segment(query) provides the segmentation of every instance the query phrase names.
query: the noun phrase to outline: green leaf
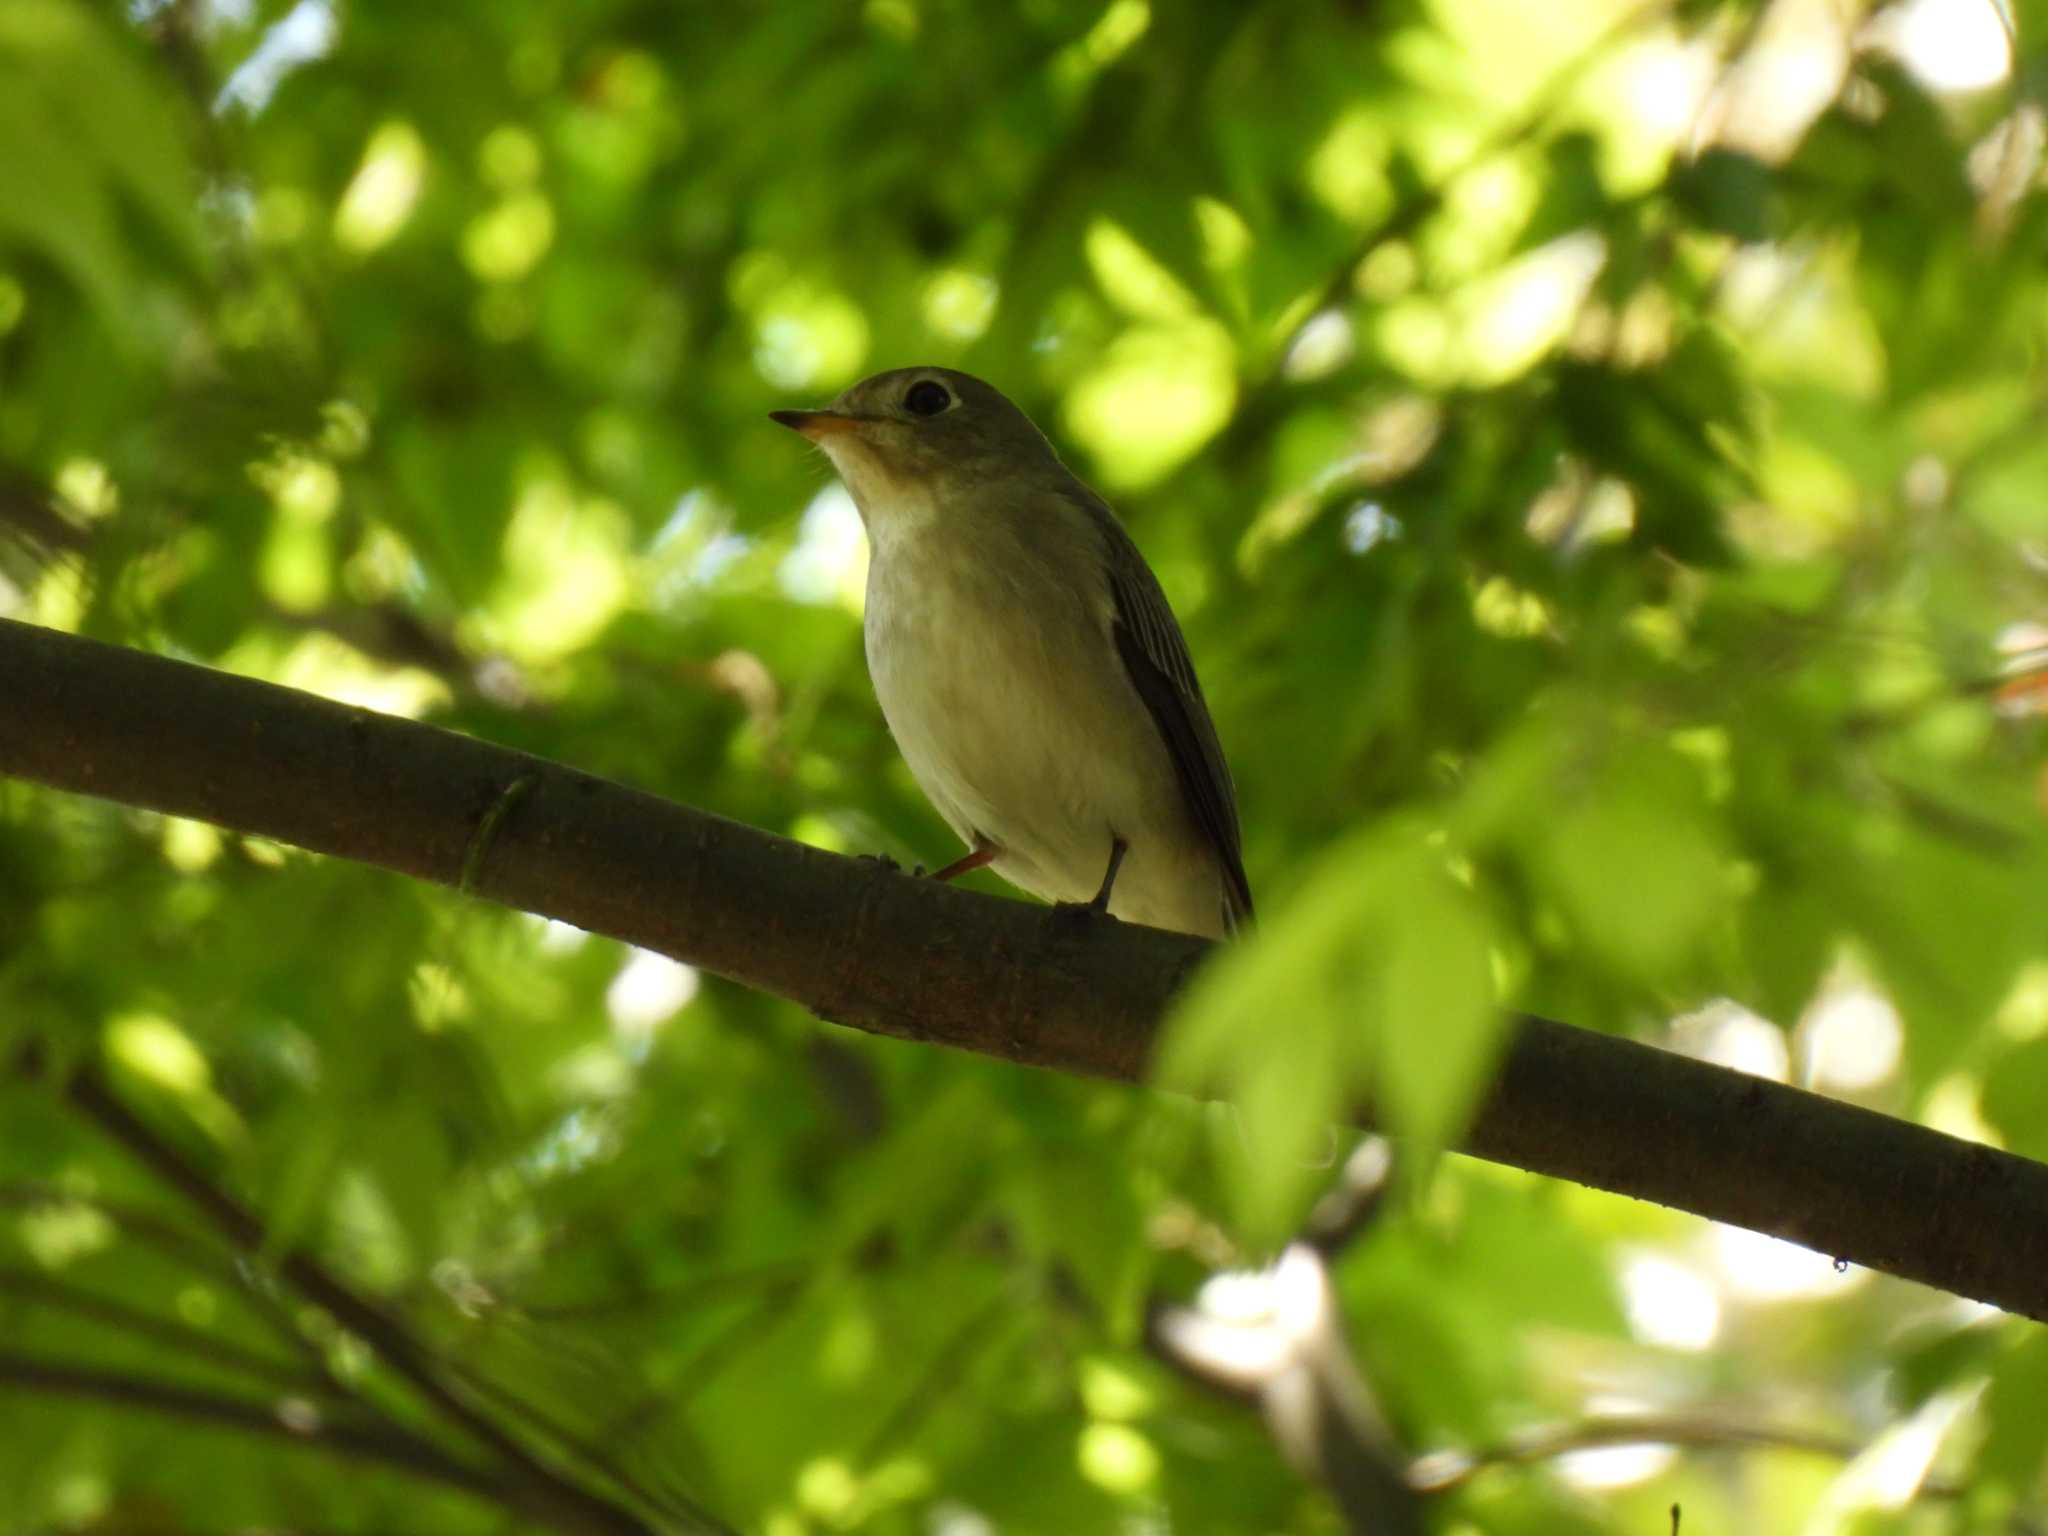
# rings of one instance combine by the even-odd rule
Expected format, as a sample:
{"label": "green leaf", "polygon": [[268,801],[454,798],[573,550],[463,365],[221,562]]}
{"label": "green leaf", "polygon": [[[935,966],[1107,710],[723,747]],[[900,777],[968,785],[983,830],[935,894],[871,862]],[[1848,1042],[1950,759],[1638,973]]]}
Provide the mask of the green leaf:
{"label": "green leaf", "polygon": [[86,291],[116,335],[130,335],[133,326],[116,324],[131,305],[134,261],[118,216],[129,206],[142,209],[179,258],[196,265],[201,252],[200,223],[184,124],[173,110],[162,81],[137,61],[132,43],[74,0],[11,0],[0,12],[0,241],[40,247]]}
{"label": "green leaf", "polygon": [[1143,1223],[1143,1209],[1134,1189],[1127,1148],[1116,1144],[1107,1149],[1077,1145],[1050,1145],[1037,1150],[1028,1164],[1004,1181],[1012,1188],[1011,1201],[1035,1251],[1063,1267],[1108,1322],[1114,1336],[1130,1336],[1139,1320],[1143,1281],[1150,1267],[1146,1247],[1132,1239]]}
{"label": "green leaf", "polygon": [[1667,976],[1686,960],[1730,898],[1723,845],[1692,766],[1674,753],[1643,744],[1614,744],[1562,765],[1548,805],[1532,810],[1520,839],[1532,881],[1559,904],[1578,943],[1626,973],[1645,980]]}
{"label": "green leaf", "polygon": [[1300,890],[1265,916],[1255,939],[1218,957],[1171,1023],[1160,1056],[1161,1081],[1192,1091],[1223,1091],[1241,1111],[1245,1157],[1226,1163],[1236,1177],[1239,1212],[1262,1241],[1277,1240],[1320,1175],[1333,1123],[1368,1102],[1387,1129],[1427,1150],[1452,1140],[1477,1101],[1503,1022],[1493,994],[1490,923],[1474,896],[1449,875],[1444,847],[1412,827],[1398,824],[1349,839],[1322,858]]}
{"label": "green leaf", "polygon": [[2022,1501],[2029,1500],[2039,1484],[2048,1454],[2048,1337],[2037,1326],[2010,1330],[2006,1347],[1991,1371],[1991,1382],[1984,1406],[1989,1431],[1976,1460],[1979,1475]]}

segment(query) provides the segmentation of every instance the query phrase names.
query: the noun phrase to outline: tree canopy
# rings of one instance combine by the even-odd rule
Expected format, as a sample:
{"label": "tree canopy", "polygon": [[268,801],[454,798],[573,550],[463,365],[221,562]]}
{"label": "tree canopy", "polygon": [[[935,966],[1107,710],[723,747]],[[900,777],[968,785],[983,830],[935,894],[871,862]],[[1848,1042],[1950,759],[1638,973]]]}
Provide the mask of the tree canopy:
{"label": "tree canopy", "polygon": [[[1673,1048],[2030,1156],[2048,1155],[2048,114],[2048,8],[1990,0],[1729,2],[865,0],[863,4],[0,0],[0,615],[447,726],[823,849],[938,866],[959,851],[887,739],[862,662],[859,518],[819,458],[766,419],[891,365],[944,362],[998,383],[1120,511],[1180,615],[1236,779],[1259,931],[1205,965],[1170,1024],[1149,1091],[859,1034],[670,958],[262,836],[0,778],[0,1528],[27,1531],[1309,1531],[1402,1527],[1401,1468],[1428,1523],[1497,1532],[1749,1532],[2035,1529],[2048,1471],[2048,1345],[2036,1324],[1736,1229],[1456,1154],[1522,1009]],[[1363,1102],[1402,1148],[1392,1172],[1331,1130]]]}

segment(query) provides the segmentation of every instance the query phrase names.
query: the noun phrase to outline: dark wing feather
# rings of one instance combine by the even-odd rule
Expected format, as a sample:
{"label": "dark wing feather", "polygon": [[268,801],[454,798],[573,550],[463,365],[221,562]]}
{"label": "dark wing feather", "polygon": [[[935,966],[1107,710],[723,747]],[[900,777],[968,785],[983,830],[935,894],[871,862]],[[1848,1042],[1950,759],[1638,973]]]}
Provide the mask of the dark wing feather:
{"label": "dark wing feather", "polygon": [[1234,930],[1252,918],[1252,898],[1242,864],[1241,841],[1233,783],[1182,634],[1153,572],[1112,512],[1092,495],[1076,496],[1101,532],[1115,614],[1113,637],[1127,674],[1164,740],[1192,814],[1215,846],[1226,879],[1225,927]]}

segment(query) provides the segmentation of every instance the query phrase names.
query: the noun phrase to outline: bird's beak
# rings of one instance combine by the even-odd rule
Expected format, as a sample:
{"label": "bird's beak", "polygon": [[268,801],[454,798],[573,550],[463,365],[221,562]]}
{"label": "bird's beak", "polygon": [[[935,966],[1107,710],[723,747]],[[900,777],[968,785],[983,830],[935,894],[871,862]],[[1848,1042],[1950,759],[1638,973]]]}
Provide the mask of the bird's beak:
{"label": "bird's beak", "polygon": [[769,413],[770,419],[799,433],[814,442],[854,430],[859,426],[859,418],[828,410],[777,410]]}

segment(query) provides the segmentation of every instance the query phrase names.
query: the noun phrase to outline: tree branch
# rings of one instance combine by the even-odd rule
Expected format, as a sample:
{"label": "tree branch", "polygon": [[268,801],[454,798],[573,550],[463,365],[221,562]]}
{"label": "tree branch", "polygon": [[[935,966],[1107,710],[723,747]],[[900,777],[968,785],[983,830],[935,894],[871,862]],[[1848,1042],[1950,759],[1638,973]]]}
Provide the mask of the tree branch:
{"label": "tree branch", "polygon": [[0,1387],[74,1396],[207,1422],[246,1432],[279,1436],[315,1448],[378,1462],[468,1492],[494,1504],[502,1504],[502,1481],[491,1473],[455,1459],[430,1443],[381,1426],[335,1422],[309,1402],[300,1413],[281,1404],[256,1402],[138,1376],[42,1360],[0,1350]]}
{"label": "tree branch", "polygon": [[179,1321],[163,1317],[34,1271],[0,1266],[0,1295],[80,1317],[164,1346],[223,1372],[238,1372],[271,1389],[314,1399],[329,1395],[330,1384],[279,1361]]}
{"label": "tree branch", "polygon": [[[631,1511],[580,1484],[539,1457],[447,1382],[436,1356],[398,1320],[342,1282],[309,1255],[288,1251],[273,1256],[278,1273],[300,1294],[325,1309],[339,1325],[358,1338],[447,1421],[491,1453],[493,1485],[518,1495],[528,1509],[557,1523],[559,1529],[603,1536],[647,1536],[652,1528]],[[115,1096],[93,1070],[74,1071],[65,1086],[66,1101],[183,1198],[233,1244],[255,1258],[266,1255],[265,1233],[257,1218],[201,1174]],[[690,1528],[707,1533],[726,1530],[708,1514],[690,1511]]]}
{"label": "tree branch", "polygon": [[[1598,1415],[1571,1423],[1529,1429],[1499,1444],[1471,1451],[1438,1451],[1415,1458],[1407,1469],[1408,1484],[1419,1494],[1433,1496],[1455,1491],[1489,1467],[1534,1465],[1582,1451],[1614,1447],[1647,1445],[1708,1450],[1787,1450],[1847,1462],[1862,1454],[1868,1446],[1850,1437],[1819,1430],[1746,1422],[1731,1415],[1682,1412]],[[1928,1475],[1912,1493],[1913,1500],[1961,1500],[1971,1496],[1971,1484]],[[2004,1525],[2018,1536],[2040,1536],[2042,1527],[2034,1512],[2023,1506],[2008,1513]]]}
{"label": "tree branch", "polygon": [[[0,627],[0,773],[235,828],[444,884],[655,950],[794,1001],[842,1025],[1078,1074],[1141,1081],[1162,1015],[1207,948],[1201,940],[952,889],[788,841],[514,751],[256,681],[5,620]],[[1795,1089],[1627,1041],[1524,1015],[1463,1148],[1475,1155],[1691,1211],[2048,1321],[2048,1166]]]}

